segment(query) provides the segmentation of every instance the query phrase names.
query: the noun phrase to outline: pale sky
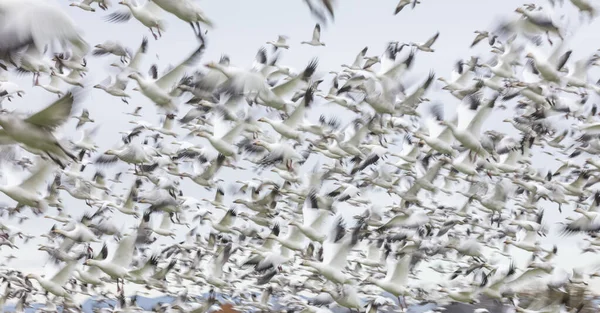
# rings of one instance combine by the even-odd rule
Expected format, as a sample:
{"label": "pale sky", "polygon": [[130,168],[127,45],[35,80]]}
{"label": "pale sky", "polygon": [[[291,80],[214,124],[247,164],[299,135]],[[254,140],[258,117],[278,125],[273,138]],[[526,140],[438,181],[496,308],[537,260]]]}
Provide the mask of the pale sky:
{"label": "pale sky", "polygon": [[[321,38],[327,47],[300,45],[301,41],[310,40],[315,22],[304,3],[299,0],[265,0],[257,1],[235,0],[202,0],[201,4],[207,16],[215,22],[216,27],[207,31],[207,49],[198,67],[210,61],[217,61],[222,54],[227,54],[235,66],[250,67],[259,48],[281,34],[289,37],[290,49],[282,54],[279,63],[301,70],[314,56],[319,58],[318,74],[326,78],[320,89],[326,91],[333,76],[326,74],[332,70],[339,71],[342,63],[350,64],[361,49],[368,45],[368,56],[381,55],[389,41],[410,42],[424,42],[439,30],[440,36],[434,46],[435,53],[417,53],[414,69],[409,76],[420,83],[430,70],[434,70],[438,77],[449,77],[454,63],[460,59],[467,59],[473,55],[484,55],[483,61],[488,60],[490,46],[483,42],[475,49],[469,49],[475,30],[488,30],[499,17],[514,15],[514,9],[524,1],[506,0],[466,0],[460,1],[424,0],[413,10],[407,7],[397,15],[392,15],[398,0],[339,0],[335,22],[323,27]],[[109,11],[87,12],[68,5],[69,1],[59,1],[60,5],[69,13],[84,32],[84,37],[92,46],[108,40],[118,40],[135,52],[144,36],[149,37],[149,51],[142,67],[144,75],[152,64],[159,64],[159,72],[171,64],[176,64],[188,56],[198,45],[190,26],[166,13],[167,29],[160,40],[153,40],[149,30],[133,19],[126,24],[111,24],[104,21],[105,16],[116,9],[125,9],[114,1]],[[117,57],[98,57],[88,56],[87,60],[90,71],[84,82],[89,86],[84,105],[100,127],[96,140],[102,151],[114,147],[120,142],[120,135],[116,132],[130,130],[134,126],[128,123],[132,117],[120,113],[132,111],[136,106],[143,106],[143,120],[158,124],[159,118],[150,100],[131,90],[136,82],[130,82],[128,89],[133,96],[129,105],[92,87],[113,73],[108,64],[119,61]],[[11,253],[18,257],[7,265],[27,272],[55,273],[56,269],[45,265],[46,253],[37,250],[38,239],[26,245],[19,243],[20,249],[15,251],[2,246],[0,258]],[[34,111],[54,101],[54,97],[41,88],[32,88],[30,75],[13,80],[26,90],[26,96],[3,104],[6,108]],[[575,239],[560,237],[552,233],[542,242],[549,247],[555,243],[560,246],[556,264],[567,269],[594,261],[597,257],[590,255],[574,258],[579,254]],[[571,38],[570,46],[574,51],[571,61],[593,54],[600,39],[598,20],[591,24],[584,23]],[[48,232],[54,222],[33,216],[21,225],[17,225],[15,220],[2,220],[6,224],[20,227],[23,231],[36,235]],[[447,104],[446,115],[453,116],[452,108],[459,102],[441,90],[442,85],[437,80],[427,97]],[[514,128],[501,120],[512,115],[512,110],[492,115],[484,128],[515,134]],[[74,199],[63,191],[62,196],[67,212],[77,217],[90,210],[83,201]],[[546,222],[554,228],[554,224],[564,219],[572,209],[566,206],[560,216],[554,203],[546,205]],[[185,195],[201,198],[213,198],[213,192],[191,184],[188,179],[182,186]],[[240,179],[248,179],[256,175],[250,172],[234,173],[228,168],[218,174],[229,184]],[[558,164],[547,155],[536,153],[534,160],[537,168],[556,168]],[[64,136],[78,140],[82,134],[74,130],[75,123],[71,123],[63,129]],[[130,218],[118,215],[124,229],[139,223]],[[105,170],[107,177],[127,167],[121,163]],[[113,193],[125,193],[130,186],[129,181],[117,186]],[[566,0],[564,12],[572,17],[577,15]],[[387,194],[379,192],[377,199],[383,199],[385,204],[390,202]],[[317,108],[310,116],[316,116],[331,109]],[[598,70],[590,71],[591,79],[598,78]],[[21,178],[15,178],[1,183],[18,183]],[[187,112],[187,108],[181,105],[179,116]],[[93,166],[84,173],[92,178]],[[594,94],[588,103],[595,103],[598,99]],[[547,5],[546,1],[529,1],[541,5]],[[194,143],[204,143],[199,139],[194,139]],[[183,240],[183,230],[177,241]],[[3,195],[0,200],[10,203]],[[177,242],[170,239],[160,243]],[[462,205],[463,199],[453,205]],[[42,77],[42,83],[49,79]],[[52,208],[49,214],[56,214]]]}

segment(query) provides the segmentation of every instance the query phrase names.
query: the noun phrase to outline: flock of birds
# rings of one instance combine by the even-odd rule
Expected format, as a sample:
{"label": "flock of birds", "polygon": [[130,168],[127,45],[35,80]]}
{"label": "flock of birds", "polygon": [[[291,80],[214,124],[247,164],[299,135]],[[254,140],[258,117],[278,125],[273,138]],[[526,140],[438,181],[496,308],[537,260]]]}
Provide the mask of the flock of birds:
{"label": "flock of birds", "polygon": [[[216,25],[193,0],[151,0],[143,5],[124,0],[116,10],[108,0],[84,0],[70,5],[87,11],[114,10],[105,20],[121,23],[134,19],[146,26],[157,41],[165,30],[162,18],[166,11],[191,26],[199,44],[181,63],[161,73],[155,65],[147,73],[140,65],[149,52],[148,38],[140,33],[140,42],[130,48],[112,40],[91,47],[65,9],[41,0],[0,0],[0,102],[5,106],[18,97],[28,98],[22,88],[9,80],[9,74],[32,75],[33,84],[48,91],[48,106],[30,115],[4,109],[0,113],[2,166],[27,174],[20,184],[0,186],[0,191],[15,202],[1,209],[0,248],[12,251],[5,263],[19,257],[19,247],[34,241],[60,269],[54,276],[20,272],[5,265],[0,270],[0,307],[14,300],[20,313],[33,301],[48,300],[44,312],[83,310],[76,296],[92,296],[99,302],[117,300],[111,308],[98,309],[104,312],[144,311],[124,291],[133,286],[174,296],[175,301],[154,306],[156,312],[206,312],[227,301],[238,311],[274,311],[273,302],[287,312],[329,313],[334,305],[354,311],[407,310],[410,303],[476,303],[484,297],[512,307],[518,312],[576,312],[583,307],[567,307],[561,298],[523,308],[518,299],[524,289],[565,291],[566,286],[584,286],[600,274],[595,267],[579,266],[563,276],[555,264],[558,247],[540,242],[552,230],[544,220],[544,211],[574,210],[576,217],[562,216],[559,233],[583,236],[582,253],[600,250],[600,192],[594,189],[600,179],[600,122],[598,108],[590,99],[600,94],[600,86],[588,77],[588,71],[600,62],[599,54],[572,61],[568,40],[573,32],[547,12],[572,5],[579,10],[582,23],[592,21],[597,12],[589,0],[573,0],[541,6],[526,3],[492,31],[477,31],[472,45],[490,45],[490,56],[474,56],[456,63],[452,78],[437,78],[454,104],[436,102],[431,91],[438,75],[432,71],[410,87],[406,78],[421,54],[434,53],[439,32],[423,43],[390,42],[380,56],[368,56],[368,46],[329,78],[317,77],[318,59],[313,59],[300,72],[278,63],[278,57],[292,47],[283,34],[259,50],[252,67],[235,67],[226,55],[216,62],[198,65],[211,36],[206,30]],[[133,92],[139,92],[162,113],[160,126],[140,119],[143,106],[131,112],[133,127],[121,133],[117,148],[102,151],[93,138],[98,129],[84,102],[85,92],[104,92],[127,104]],[[118,74],[92,87],[84,83],[89,55],[113,59]],[[321,26],[334,17],[334,1],[304,1],[319,21],[306,44],[322,49]],[[18,228],[25,219],[51,219],[56,223],[38,238]],[[514,112],[511,135],[488,128],[498,111]],[[78,142],[58,137],[58,130],[74,118],[84,135]],[[548,154],[563,164],[549,171],[536,169],[535,154]],[[182,183],[215,194],[212,199],[200,199],[182,192]],[[419,285],[420,273],[433,270],[439,283],[432,286]],[[521,249],[530,259],[524,267],[515,265],[513,254]],[[254,171],[255,177],[246,181],[223,173],[225,168],[234,173]],[[67,196],[86,204],[88,213],[64,204]],[[401,0],[393,14],[413,8],[421,2]],[[117,162],[128,169],[107,176]],[[135,219],[134,227],[120,227],[123,218]],[[322,107],[334,112],[310,120]],[[185,241],[174,240],[185,232]],[[382,206],[385,197],[393,204]],[[319,88],[326,80],[330,88]],[[120,195],[122,185],[129,191]]]}

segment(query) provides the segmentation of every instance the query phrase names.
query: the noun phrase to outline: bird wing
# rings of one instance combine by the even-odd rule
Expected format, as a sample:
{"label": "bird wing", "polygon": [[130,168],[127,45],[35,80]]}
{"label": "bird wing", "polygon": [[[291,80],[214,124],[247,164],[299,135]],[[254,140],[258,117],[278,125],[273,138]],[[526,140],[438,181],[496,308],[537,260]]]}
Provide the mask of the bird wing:
{"label": "bird wing", "polygon": [[435,42],[439,36],[441,34],[438,32],[433,36],[428,40],[428,41],[424,43],[424,46],[431,47]]}
{"label": "bird wing", "polygon": [[118,266],[124,267],[128,267],[133,259],[133,255],[135,244],[136,236],[129,235],[120,240],[118,247],[115,252],[112,259],[112,263]]}
{"label": "bird wing", "polygon": [[16,143],[6,132],[5,130],[1,129],[0,130],[0,145],[11,145]]}
{"label": "bird wing", "polygon": [[[56,40],[64,42],[69,41],[75,45],[78,49],[77,53],[81,55],[85,55],[89,49],[89,45],[82,40],[78,32],[75,24],[68,14],[57,6],[44,1],[28,0],[7,0],[0,3],[0,37],[2,40],[0,43],[0,51],[13,51],[21,48],[29,44],[34,44],[38,51],[43,51],[46,45]],[[52,28],[47,26],[52,24]]]}
{"label": "bird wing", "polygon": [[51,166],[48,163],[44,162],[42,163],[37,171],[31,175],[19,185],[23,189],[31,191],[36,191],[40,189],[40,185],[44,183],[51,170]]}
{"label": "bird wing", "polygon": [[68,281],[77,263],[77,262],[73,261],[68,263],[61,269],[61,270],[54,275],[51,279],[52,282],[59,286],[64,286]]}
{"label": "bird wing", "polygon": [[24,121],[41,127],[46,128],[52,130],[60,126],[66,122],[71,114],[73,108],[74,100],[73,94],[70,92],[44,109],[32,115]]}
{"label": "bird wing", "polygon": [[162,220],[160,226],[159,226],[161,229],[168,230],[171,228],[172,223],[170,215],[168,212],[163,212]]}
{"label": "bird wing", "polygon": [[163,11],[154,1],[147,1],[144,5],[142,9],[147,11],[152,14],[152,15],[157,16]]}
{"label": "bird wing", "polygon": [[287,126],[293,129],[297,127],[297,126],[304,118],[306,110],[310,105],[313,99],[314,87],[309,87],[306,91],[305,95],[302,100],[297,106],[294,111],[283,123]]}
{"label": "bird wing", "polygon": [[[411,256],[410,254],[403,257],[399,260],[398,260],[393,268],[393,272],[387,274],[391,274],[391,279],[396,283],[400,284],[405,285],[408,280],[409,268],[411,260]],[[388,265],[389,267],[389,262]]]}
{"label": "bird wing", "polygon": [[366,47],[362,49],[356,57],[353,63],[353,66],[360,67],[360,65],[362,62],[368,50],[368,47]]}
{"label": "bird wing", "polygon": [[246,127],[247,126],[246,121],[242,120],[237,124],[220,139],[226,142],[233,142],[233,141]]}
{"label": "bird wing", "polygon": [[313,31],[313,35],[312,39],[316,41],[320,41],[320,35],[321,29],[320,24],[317,23]]}
{"label": "bird wing", "polygon": [[135,71],[139,71],[140,65],[142,59],[144,54],[146,54],[148,46],[148,38],[144,36],[142,43],[138,49],[135,55],[129,64],[128,67],[134,70]]}
{"label": "bird wing", "polygon": [[192,54],[181,63],[159,79],[154,83],[163,90],[167,90],[173,87],[177,82],[184,74],[186,69],[196,63],[205,50],[204,43],[199,48],[195,50]]}
{"label": "bird wing", "polygon": [[477,138],[479,138],[481,134],[481,129],[484,123],[487,119],[491,113],[494,107],[496,99],[497,99],[498,95],[497,95],[483,106],[479,108],[477,112],[467,127],[470,132]]}
{"label": "bird wing", "polygon": [[537,232],[533,231],[527,231],[524,240],[523,238],[523,242],[530,244],[535,244],[537,237]]}

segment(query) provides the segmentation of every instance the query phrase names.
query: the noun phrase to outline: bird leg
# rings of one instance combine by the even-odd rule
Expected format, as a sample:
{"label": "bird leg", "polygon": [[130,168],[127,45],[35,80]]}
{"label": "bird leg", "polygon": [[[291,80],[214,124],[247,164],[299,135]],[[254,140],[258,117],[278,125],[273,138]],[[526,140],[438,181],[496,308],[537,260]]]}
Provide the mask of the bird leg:
{"label": "bird leg", "polygon": [[151,27],[149,28],[152,34],[156,41],[158,38],[158,37],[154,32],[154,31]]}
{"label": "bird leg", "polygon": [[161,31],[159,27],[157,25],[156,29],[157,27],[157,30],[159,37],[162,37]]}
{"label": "bird leg", "polygon": [[121,99],[124,103],[129,104],[129,102],[125,99],[127,98],[121,98]]}
{"label": "bird leg", "polygon": [[546,31],[547,39],[547,40],[552,47],[553,43],[551,39],[550,40],[550,36],[549,31]]}
{"label": "bird leg", "polygon": [[189,24],[192,28],[195,34],[197,35],[199,34],[199,30],[197,31],[194,23],[192,22],[189,23]]}
{"label": "bird leg", "polygon": [[398,302],[401,309],[402,311],[403,309],[403,305],[401,299],[400,295],[399,297],[398,295]]}

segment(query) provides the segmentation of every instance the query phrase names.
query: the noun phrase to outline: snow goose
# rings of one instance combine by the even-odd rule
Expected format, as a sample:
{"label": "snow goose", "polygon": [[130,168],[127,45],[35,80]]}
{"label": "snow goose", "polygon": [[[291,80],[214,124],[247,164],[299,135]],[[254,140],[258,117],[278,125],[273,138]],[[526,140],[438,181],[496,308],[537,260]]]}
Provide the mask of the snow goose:
{"label": "snow goose", "polygon": [[[421,132],[415,132],[413,136],[421,140],[434,150],[447,155],[455,156],[456,152],[452,146],[453,141],[451,129],[447,127],[444,128],[441,124],[444,120],[443,111],[443,107],[437,104],[430,106],[430,112],[431,114],[429,118],[425,119],[425,124],[429,130],[429,135],[426,135]],[[413,163],[417,160],[412,158],[407,159],[403,158],[404,161],[408,163]],[[419,150],[415,148],[412,153],[418,152]]]}
{"label": "snow goose", "polygon": [[94,3],[98,3],[99,7],[103,10],[107,10],[110,5],[110,0],[83,0],[79,2],[74,2],[69,5],[71,6],[78,7],[83,10],[88,11],[95,12],[95,7],[94,9],[91,5]]}
{"label": "snow goose", "polygon": [[51,172],[52,166],[41,160],[38,163],[38,169],[35,171],[26,179],[18,185],[8,186],[0,186],[0,191],[17,202],[16,210],[18,211],[21,207],[26,206],[30,207],[36,214],[45,212],[48,205],[44,198],[39,194],[40,188]]}
{"label": "snow goose", "polygon": [[[99,88],[104,90],[108,93],[115,96],[124,97],[123,94],[128,82],[128,77],[131,73],[135,73],[140,71],[140,67],[142,60],[144,56],[147,52],[148,46],[148,39],[144,37],[140,46],[133,57],[126,67],[116,63],[112,63],[111,66],[119,68],[121,71],[116,77],[114,84],[105,88],[103,88],[98,85],[94,86],[94,88]],[[126,101],[123,102],[127,103]]]}
{"label": "snow goose", "polygon": [[416,4],[419,4],[422,3],[418,0],[400,0],[397,5],[394,11],[394,15],[396,15],[401,11],[407,6],[410,4],[413,9],[415,8]]}
{"label": "snow goose", "polygon": [[157,265],[158,265],[159,259],[157,255],[153,255],[143,262],[141,266],[135,269],[130,270],[124,278],[127,280],[136,284],[145,285],[149,285],[150,281],[153,280],[151,276],[155,273]]}
{"label": "snow goose", "polygon": [[100,239],[93,233],[91,229],[82,223],[81,222],[73,221],[64,229],[60,229],[53,227],[52,232],[58,234],[67,238],[75,242],[83,243],[94,242],[100,242]]}
{"label": "snow goose", "polygon": [[131,54],[128,49],[118,42],[112,41],[109,40],[101,44],[96,45],[94,50],[91,52],[95,56],[103,56],[111,54],[120,57],[121,63],[126,63],[127,59],[131,57]]}
{"label": "snow goose", "polygon": [[544,250],[540,247],[540,243],[537,239],[537,231],[526,231],[525,238],[519,241],[514,241],[510,239],[504,240],[504,244],[508,245],[512,245],[518,248],[526,251],[536,253]]}
{"label": "snow goose", "polygon": [[71,295],[64,287],[71,277],[77,263],[73,261],[68,263],[60,270],[50,279],[46,279],[37,274],[28,274],[26,277],[27,279],[32,278],[38,281],[42,288],[56,296],[65,298],[70,299]]}
{"label": "snow goose", "polygon": [[595,17],[597,12],[595,6],[587,0],[570,0],[571,3],[578,9],[580,13],[587,13],[591,19]]}
{"label": "snow goose", "polygon": [[[230,257],[233,252],[231,242],[221,249],[219,253],[214,258],[207,266],[208,271],[201,271],[195,275],[201,278],[209,284],[219,288],[223,288],[227,286],[231,283],[233,283],[233,279],[225,280],[223,276],[223,266],[228,262]],[[203,272],[208,274],[201,273]]]}
{"label": "snow goose", "polygon": [[194,30],[197,35],[201,35],[201,32],[199,23],[202,23],[210,27],[214,27],[214,23],[209,19],[205,15],[201,8],[195,1],[191,0],[180,0],[176,1],[166,0],[153,0],[151,1],[164,10],[174,15],[181,20],[190,24]]}
{"label": "snow goose", "polygon": [[[0,24],[0,37],[4,39],[0,45],[0,52],[11,52],[21,48],[26,45],[33,44],[40,52],[45,50],[46,45],[54,41],[60,42],[65,49],[66,42],[73,46],[75,55],[86,55],[89,49],[89,45],[84,41],[74,22],[69,15],[55,5],[47,2],[32,0],[9,0],[3,1],[0,5],[0,14],[3,18]],[[48,27],[48,25],[53,25],[53,27]]]}
{"label": "snow goose", "polygon": [[54,71],[50,72],[50,77],[55,76],[66,83],[70,85],[77,86],[83,88],[85,87],[81,81],[82,80],[81,73],[79,70],[71,70],[69,74],[63,74],[57,73]]}
{"label": "snow goose", "polygon": [[313,33],[312,40],[310,41],[302,41],[301,44],[305,44],[313,46],[325,46],[325,43],[321,42],[320,40],[321,32],[321,28],[320,24],[317,23],[315,26]]}
{"label": "snow goose", "polygon": [[600,231],[600,213],[593,211],[586,211],[578,207],[573,211],[582,215],[582,216],[571,222],[563,226],[563,234],[573,234],[581,232],[585,232],[592,233]]}
{"label": "snow goose", "polygon": [[41,73],[50,73],[53,68],[52,66],[45,57],[43,53],[39,51],[35,45],[29,45],[23,53],[17,54],[15,60],[10,59],[12,64],[16,67],[17,72],[22,73],[32,73],[34,82],[38,79]]}
{"label": "snow goose", "polygon": [[401,308],[408,309],[406,302],[404,298],[409,292],[410,289],[407,287],[409,268],[412,259],[411,255],[408,254],[398,259],[392,259],[387,261],[387,270],[385,278],[382,280],[371,277],[366,278],[367,281],[378,286],[383,290],[390,293],[396,297],[397,297]]}
{"label": "snow goose", "polygon": [[527,30],[531,29],[540,31],[545,32],[548,36],[548,42],[552,45],[553,43],[550,39],[548,34],[551,32],[557,35],[560,39],[564,41],[562,33],[559,27],[555,23],[552,18],[547,12],[536,10],[528,10],[524,8],[520,7],[515,10],[515,12],[520,13],[524,18],[520,21],[523,29]]}
{"label": "snow goose", "polygon": [[111,84],[112,79],[110,76],[100,83],[93,86],[93,88],[100,89],[111,95],[116,97],[120,97],[122,101],[128,104],[127,98],[131,98],[129,94],[125,92],[127,85],[128,81],[118,76],[115,79]]}
{"label": "snow goose", "polygon": [[123,282],[124,277],[128,275],[129,271],[128,269],[133,258],[134,249],[135,249],[136,236],[132,235],[128,235],[120,240],[119,244],[113,255],[111,260],[105,259],[101,260],[89,259],[85,261],[85,265],[97,267],[112,278],[116,280],[118,291],[119,291],[123,288],[119,285],[119,280]]}
{"label": "snow goose", "polygon": [[335,0],[303,0],[308,7],[312,15],[316,18],[323,23],[327,23],[328,19],[330,18],[333,20],[335,16],[334,7]]}
{"label": "snow goose", "polygon": [[343,64],[340,66],[353,70],[361,70],[363,69],[362,64],[366,54],[368,50],[368,47],[366,47],[362,49],[356,57],[352,65]]}
{"label": "snow goose", "polygon": [[141,92],[147,97],[160,107],[170,110],[176,109],[176,105],[174,101],[175,92],[179,90],[176,86],[176,84],[190,67],[201,57],[205,49],[205,45],[203,43],[199,48],[194,51],[188,58],[155,81],[150,81],[143,78],[136,71],[129,75],[129,78],[135,79],[138,83]]}
{"label": "snow goose", "polygon": [[338,133],[334,133],[330,135],[335,140],[337,144],[337,148],[341,149],[345,153],[350,155],[359,156],[363,159],[366,157],[358,147],[359,147],[361,143],[369,132],[371,125],[374,121],[374,117],[367,117],[361,120],[357,120],[359,127],[352,136],[346,140]]}
{"label": "snow goose", "polygon": [[162,217],[160,225],[157,227],[153,227],[152,230],[155,233],[161,236],[165,236],[173,238],[175,238],[175,234],[172,228],[172,221],[173,213],[166,212],[162,212]]}
{"label": "snow goose", "polygon": [[348,254],[353,246],[358,242],[358,235],[363,225],[361,222],[357,224],[351,233],[347,233],[345,225],[341,216],[335,223],[327,239],[323,244],[323,262],[317,262],[306,260],[302,261],[302,264],[319,273],[325,278],[335,283],[342,284],[351,282],[351,278],[341,271],[346,265]]}
{"label": "snow goose", "polygon": [[50,75],[50,82],[47,84],[40,84],[39,82],[39,78],[35,79],[34,86],[38,86],[42,88],[51,93],[58,95],[58,97],[62,97],[65,93],[59,88],[61,80],[58,76],[54,75]]}
{"label": "snow goose", "polygon": [[152,149],[146,145],[140,145],[135,143],[131,143],[125,145],[118,149],[110,149],[104,152],[104,155],[98,157],[95,162],[101,164],[108,164],[116,162],[120,160],[127,163],[136,165],[152,163],[152,159],[156,152],[153,153]]}
{"label": "snow goose", "polygon": [[70,4],[70,6],[75,7],[77,7],[85,11],[95,12],[96,10],[90,4],[94,2],[94,0],[84,0],[80,2],[74,2]]}
{"label": "snow goose", "polygon": [[206,138],[215,149],[221,154],[227,157],[236,156],[236,150],[233,142],[246,128],[249,120],[243,120],[239,122],[232,128],[228,132],[224,132],[224,127],[222,119],[215,119],[213,123],[214,129],[212,135],[204,131],[201,131],[196,135]]}
{"label": "snow goose", "polygon": [[7,99],[10,101],[15,94],[20,97],[23,97],[23,95],[26,92],[22,89],[15,83],[7,81],[1,81],[1,78],[0,80],[0,96],[0,103],[2,99]]}
{"label": "snow goose", "polygon": [[201,186],[208,188],[214,187],[217,181],[214,177],[219,170],[222,166],[225,161],[226,157],[220,153],[219,155],[209,166],[205,168],[203,172],[195,174],[185,173],[180,174],[181,177],[187,177],[191,179],[195,183]]}
{"label": "snow goose", "polygon": [[89,117],[89,112],[87,109],[83,109],[83,110],[80,116],[73,116],[73,118],[78,120],[78,122],[76,126],[76,129],[78,129],[86,123],[94,123],[94,120]]}
{"label": "snow goose", "polygon": [[269,44],[273,46],[275,51],[276,50],[279,48],[284,49],[289,49],[289,45],[286,42],[287,38],[288,40],[287,36],[281,35],[279,35],[277,41],[268,41],[267,44]]}
{"label": "snow goose", "polygon": [[[85,270],[81,269],[75,269],[74,274],[75,278],[86,284],[90,284],[94,286],[100,286],[104,284],[101,278],[103,272],[97,267],[87,267]],[[106,245],[103,245],[101,251],[92,259],[100,261],[106,259],[108,255],[108,250]]]}
{"label": "snow goose", "polygon": [[273,127],[273,129],[283,136],[289,139],[293,139],[299,142],[303,141],[302,140],[301,133],[298,129],[298,125],[302,123],[305,117],[307,109],[309,109],[313,101],[314,91],[314,86],[310,86],[312,87],[307,88],[303,98],[299,101],[295,109],[285,121],[279,122],[274,121],[264,117],[259,119],[258,122],[263,122],[267,123]]}
{"label": "snow goose", "polygon": [[443,82],[447,85],[442,88],[442,89],[451,91],[455,91],[465,89],[467,86],[468,80],[473,77],[472,72],[476,66],[477,60],[475,60],[470,62],[469,66],[466,69],[462,66],[466,65],[461,61],[457,63],[457,71],[453,72],[455,77],[452,81],[448,81],[442,77],[438,78],[438,80]]}
{"label": "snow goose", "polygon": [[564,78],[566,82],[567,87],[571,86],[579,88],[589,88],[593,90],[597,93],[600,93],[600,88],[596,85],[589,83],[588,78],[588,72],[591,66],[595,65],[595,61],[599,58],[595,56],[579,60],[574,63],[574,69],[569,71],[569,73]]}
{"label": "snow goose", "polygon": [[74,98],[73,93],[69,93],[45,108],[33,114],[26,118],[19,117],[14,114],[0,114],[0,125],[3,129],[0,132],[3,135],[8,135],[11,139],[37,151],[41,151],[62,167],[66,166],[60,161],[68,159],[76,161],[77,157],[67,150],[56,138],[52,132],[66,122],[71,114],[74,102]]}
{"label": "snow goose", "polygon": [[260,169],[280,164],[285,164],[286,169],[289,171],[293,170],[295,165],[304,163],[309,156],[310,150],[306,150],[302,152],[298,152],[295,148],[301,144],[291,145],[285,142],[275,143],[269,143],[263,140],[254,140],[253,145],[261,146],[267,149],[269,153],[257,162]]}
{"label": "snow goose", "polygon": [[327,286],[323,287],[322,291],[326,292],[331,295],[334,301],[339,305],[346,308],[359,310],[362,308],[360,298],[358,293],[356,287],[348,284],[344,284],[334,289],[327,288]]}
{"label": "snow goose", "polygon": [[[412,42],[408,44],[407,45],[415,47],[419,50],[425,52],[435,52],[433,51],[435,50],[430,47],[435,43],[441,33],[438,32],[435,34],[429,39],[424,43],[416,43]],[[403,46],[405,45],[401,45],[400,50]]]}
{"label": "snow goose", "polygon": [[551,82],[560,83],[562,78],[560,73],[571,55],[572,51],[570,50],[561,55],[562,50],[565,44],[564,40],[554,49],[550,56],[545,59],[541,56],[539,52],[531,50],[525,57],[531,59],[537,71],[542,78],[547,81]]}
{"label": "snow goose", "polygon": [[494,46],[497,36],[491,34],[487,31],[481,31],[477,30],[473,33],[477,34],[475,38],[470,46],[470,48],[472,48],[476,45],[483,40],[487,38],[490,46]]}
{"label": "snow goose", "polygon": [[[493,98],[486,101],[481,99],[478,95],[472,95],[466,98],[467,103],[462,105],[457,108],[459,117],[459,123],[458,127],[451,123],[444,121],[441,122],[441,124],[448,126],[456,139],[467,148],[473,152],[484,157],[488,157],[489,154],[483,147],[480,140],[481,134],[481,129],[485,121],[491,113],[494,107],[499,94],[496,94]],[[468,116],[473,116],[468,122],[462,123]],[[473,110],[475,114],[472,113]]]}
{"label": "snow goose", "polygon": [[[127,7],[128,7],[129,11],[120,11],[112,13],[106,17],[107,22],[122,23],[129,21],[132,16],[145,26],[149,28],[155,39],[161,36],[166,27],[165,22],[161,17],[161,8],[153,1],[148,1],[143,5],[137,5],[132,2],[134,0],[123,0],[118,3]],[[157,31],[158,35],[154,32],[154,27]]]}
{"label": "snow goose", "polygon": [[316,241],[321,243],[326,239],[326,235],[322,235],[322,229],[326,221],[330,214],[328,210],[319,209],[316,194],[313,190],[307,197],[303,205],[302,209],[303,223],[301,224],[293,219],[289,224],[296,226],[300,232],[313,241]]}

